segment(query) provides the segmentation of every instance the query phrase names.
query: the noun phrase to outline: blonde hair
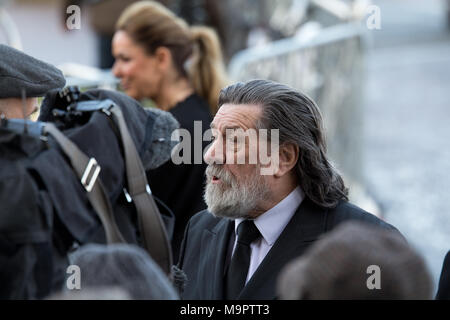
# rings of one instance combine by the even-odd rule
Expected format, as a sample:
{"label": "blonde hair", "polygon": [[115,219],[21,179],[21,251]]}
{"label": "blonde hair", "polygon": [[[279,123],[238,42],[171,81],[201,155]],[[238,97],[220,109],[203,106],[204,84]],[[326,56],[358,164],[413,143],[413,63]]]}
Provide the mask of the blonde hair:
{"label": "blonde hair", "polygon": [[115,29],[124,31],[138,44],[143,47],[148,54],[153,54],[158,47],[167,47],[171,52],[174,65],[180,75],[189,79],[195,91],[208,102],[212,114],[216,114],[220,89],[226,85],[226,76],[219,39],[215,31],[209,27],[199,26],[190,26],[183,20],[159,3],[151,1],[139,1],[126,8],[119,18]]}

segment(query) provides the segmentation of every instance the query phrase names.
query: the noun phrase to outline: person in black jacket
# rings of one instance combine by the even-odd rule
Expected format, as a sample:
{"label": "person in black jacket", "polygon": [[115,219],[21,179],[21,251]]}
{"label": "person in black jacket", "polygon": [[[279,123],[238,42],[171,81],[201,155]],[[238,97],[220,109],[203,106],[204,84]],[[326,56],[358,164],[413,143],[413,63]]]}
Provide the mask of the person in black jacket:
{"label": "person in black jacket", "polygon": [[235,84],[222,89],[219,98],[219,109],[211,125],[214,137],[213,143],[204,156],[208,163],[205,196],[208,209],[197,214],[190,219],[186,230],[178,267],[187,274],[187,282],[182,298],[187,299],[273,299],[277,297],[275,285],[279,273],[286,263],[303,254],[307,248],[325,233],[346,220],[356,220],[398,232],[394,227],[348,202],[347,191],[342,178],[327,159],[320,111],[314,102],[305,95],[287,86],[266,80],[254,80]]}
{"label": "person in black jacket", "polygon": [[440,277],[438,289],[436,297],[437,300],[450,300],[450,250],[446,255],[444,260],[442,269]]}
{"label": "person in black jacket", "polygon": [[[112,44],[113,54],[116,60],[112,71],[121,81],[121,86],[128,95],[139,100],[146,98],[152,99],[158,108],[168,111],[179,121],[181,129],[187,130],[191,137],[191,151],[194,150],[194,122],[198,121],[202,136],[196,138],[202,141],[203,134],[209,127],[212,117],[216,110],[219,90],[224,86],[225,80],[221,50],[217,36],[212,29],[205,27],[191,27],[159,3],[151,1],[142,1],[133,4],[126,9],[119,18]],[[202,198],[203,178],[206,166],[202,160],[202,154],[196,156],[191,152],[190,161],[179,164],[171,161],[148,174],[149,184],[154,195],[161,200],[173,211],[176,220],[172,244],[174,256],[176,262],[185,226],[188,220],[193,214],[206,207]],[[201,142],[202,151],[207,143]],[[194,162],[195,158],[201,161]]]}

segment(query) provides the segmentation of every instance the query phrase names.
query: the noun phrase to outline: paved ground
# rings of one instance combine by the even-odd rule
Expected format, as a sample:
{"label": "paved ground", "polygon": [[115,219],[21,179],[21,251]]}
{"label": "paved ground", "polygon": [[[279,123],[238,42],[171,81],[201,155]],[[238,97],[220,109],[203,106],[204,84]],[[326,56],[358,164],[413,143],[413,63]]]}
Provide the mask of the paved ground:
{"label": "paved ground", "polygon": [[368,58],[368,76],[366,96],[365,128],[366,142],[364,146],[365,170],[369,190],[382,206],[386,220],[396,226],[420,252],[425,257],[436,285],[445,253],[450,249],[450,144],[450,29],[447,29],[443,8],[441,1],[408,1],[390,0],[374,2],[381,8],[382,30],[373,31],[373,48]]}

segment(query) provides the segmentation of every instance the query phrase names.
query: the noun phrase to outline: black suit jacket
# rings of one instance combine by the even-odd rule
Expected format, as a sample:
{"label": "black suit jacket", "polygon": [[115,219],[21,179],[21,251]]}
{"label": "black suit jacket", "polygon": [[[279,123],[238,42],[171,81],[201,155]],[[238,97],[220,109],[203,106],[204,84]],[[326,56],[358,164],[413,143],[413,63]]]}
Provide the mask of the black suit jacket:
{"label": "black suit jacket", "polygon": [[[257,300],[276,299],[276,283],[280,270],[293,259],[303,254],[306,249],[326,232],[332,229],[340,223],[349,220],[357,220],[385,228],[396,229],[373,215],[343,200],[335,209],[322,208],[305,198],[267,255],[242,291],[238,299]],[[205,210],[192,217],[186,229],[179,262],[179,267],[184,270],[188,278],[182,299],[205,300],[217,300],[224,299],[224,267],[231,240],[234,225],[233,220],[217,218]]]}

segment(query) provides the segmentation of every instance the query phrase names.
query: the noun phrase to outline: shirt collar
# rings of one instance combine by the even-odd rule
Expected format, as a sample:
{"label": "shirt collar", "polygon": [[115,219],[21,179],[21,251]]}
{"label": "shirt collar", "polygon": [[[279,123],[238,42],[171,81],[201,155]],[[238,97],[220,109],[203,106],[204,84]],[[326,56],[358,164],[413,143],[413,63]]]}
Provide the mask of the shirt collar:
{"label": "shirt collar", "polygon": [[[292,192],[276,205],[255,219],[254,222],[265,241],[271,246],[273,245],[292,217],[303,200],[305,195],[299,185]],[[235,232],[237,235],[237,228],[244,219],[240,218],[235,219]]]}

